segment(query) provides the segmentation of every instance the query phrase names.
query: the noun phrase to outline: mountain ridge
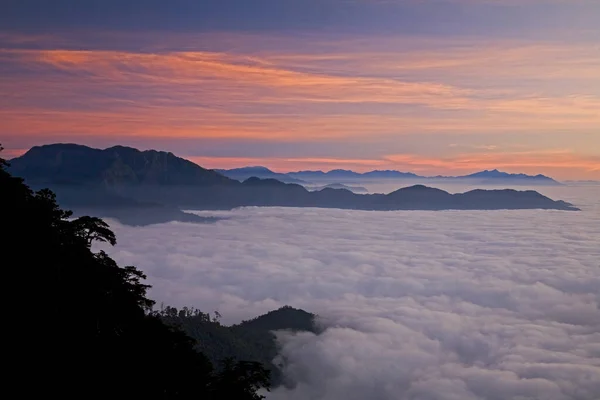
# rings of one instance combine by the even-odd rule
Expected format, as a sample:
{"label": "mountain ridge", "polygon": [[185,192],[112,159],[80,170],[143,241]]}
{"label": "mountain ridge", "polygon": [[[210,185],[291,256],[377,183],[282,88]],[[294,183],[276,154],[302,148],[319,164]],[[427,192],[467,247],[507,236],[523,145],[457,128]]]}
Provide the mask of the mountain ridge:
{"label": "mountain ridge", "polygon": [[9,173],[24,178],[35,190],[47,187],[56,192],[62,203],[75,211],[82,210],[103,217],[113,217],[121,220],[135,212],[139,214],[133,220],[136,225],[174,220],[193,222],[193,214],[182,215],[182,209],[195,210],[225,210],[247,206],[309,207],[388,211],[393,210],[450,210],[546,209],[577,210],[573,205],[562,201],[555,201],[536,192],[507,190],[471,192],[454,194],[422,185],[409,186],[388,194],[356,194],[348,190],[326,187],[317,191],[311,191],[298,183],[285,183],[273,178],[263,179],[252,177],[240,182],[166,152],[152,150],[140,151],[133,148],[117,146],[102,150],[84,146],[59,144],[34,148],[22,156],[10,161]]}
{"label": "mountain ridge", "polygon": [[81,145],[69,143],[59,143],[55,144],[33,147],[21,156],[10,160],[10,172],[16,175],[26,175],[34,183],[44,180],[39,178],[50,179],[54,182],[73,183],[80,182],[110,185],[119,184],[160,184],[164,185],[191,184],[234,184],[234,182],[215,171],[203,168],[192,162],[176,156],[172,153],[153,150],[141,151],[131,147],[121,146],[113,146],[103,150]]}
{"label": "mountain ridge", "polygon": [[215,171],[231,179],[242,181],[246,180],[251,177],[268,178],[278,179],[279,180],[286,183],[308,183],[303,180],[295,178],[287,174],[275,172],[263,166],[250,166],[246,167],[229,169],[215,169]]}
{"label": "mountain ridge", "polygon": [[317,170],[295,171],[282,173],[273,171],[263,166],[254,166],[230,169],[220,169],[216,171],[230,178],[244,180],[250,177],[267,178],[275,178],[288,183],[307,183],[306,180],[343,179],[420,179],[429,181],[442,180],[478,180],[478,184],[486,184],[503,183],[507,181],[517,184],[534,183],[548,185],[560,185],[560,183],[552,178],[541,174],[533,175],[529,175],[522,173],[509,173],[500,171],[497,169],[479,171],[468,175],[450,176],[424,176],[416,174],[412,172],[405,172],[394,170],[375,170],[361,173],[350,170],[340,169],[335,169],[328,171]]}

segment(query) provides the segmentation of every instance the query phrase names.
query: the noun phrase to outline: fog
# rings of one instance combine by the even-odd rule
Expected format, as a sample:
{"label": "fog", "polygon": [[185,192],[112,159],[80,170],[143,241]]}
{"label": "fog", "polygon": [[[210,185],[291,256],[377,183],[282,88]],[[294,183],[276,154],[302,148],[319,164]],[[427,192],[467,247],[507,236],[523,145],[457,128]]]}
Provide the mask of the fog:
{"label": "fog", "polygon": [[238,322],[287,304],[317,313],[324,332],[318,335],[280,333],[281,357],[286,361],[285,376],[296,385],[274,390],[267,399],[399,399],[442,400],[571,399],[596,400],[600,397],[600,195],[596,189],[562,187],[554,196],[582,206],[583,212],[537,211],[504,211],[378,212],[316,209],[247,208],[224,212],[204,212],[200,215],[225,218],[213,224],[170,223],[139,228],[125,226],[110,221],[120,243],[108,251],[121,265],[136,265],[148,274],[152,298],[173,306],[194,306],[206,311],[220,311],[226,324]]}

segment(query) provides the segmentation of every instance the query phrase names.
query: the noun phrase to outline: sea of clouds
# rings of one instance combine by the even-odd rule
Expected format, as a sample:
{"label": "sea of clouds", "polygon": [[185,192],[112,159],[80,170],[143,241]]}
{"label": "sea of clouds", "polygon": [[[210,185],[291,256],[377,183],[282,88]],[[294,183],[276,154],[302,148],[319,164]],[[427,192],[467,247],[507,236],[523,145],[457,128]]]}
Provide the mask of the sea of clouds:
{"label": "sea of clouds", "polygon": [[148,274],[152,298],[169,305],[198,307],[205,311],[219,310],[227,324],[238,322],[287,304],[319,314],[319,321],[326,329],[321,335],[280,333],[281,357],[286,360],[285,376],[296,385],[275,389],[267,399],[378,400],[525,400],[600,399],[600,214],[597,207],[578,212],[538,211],[514,211],[372,212],[316,209],[248,208],[227,212],[201,213],[225,218],[213,224],[172,223],[138,228],[111,223],[120,243],[108,251],[121,265],[136,265]]}

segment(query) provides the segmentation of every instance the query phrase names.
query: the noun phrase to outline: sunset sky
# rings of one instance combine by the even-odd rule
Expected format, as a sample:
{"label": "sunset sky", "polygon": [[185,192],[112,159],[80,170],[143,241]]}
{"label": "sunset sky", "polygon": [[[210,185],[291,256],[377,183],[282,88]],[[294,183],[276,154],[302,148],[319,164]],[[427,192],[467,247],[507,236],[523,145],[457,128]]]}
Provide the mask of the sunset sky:
{"label": "sunset sky", "polygon": [[509,172],[541,173],[561,179],[600,179],[600,0],[101,0],[3,0],[0,10],[0,141],[6,149],[3,157],[13,157],[38,144],[71,142],[104,148],[117,144],[171,151],[211,169],[263,165],[278,171],[345,168],[357,170],[394,169],[425,174],[464,174],[494,167]]}

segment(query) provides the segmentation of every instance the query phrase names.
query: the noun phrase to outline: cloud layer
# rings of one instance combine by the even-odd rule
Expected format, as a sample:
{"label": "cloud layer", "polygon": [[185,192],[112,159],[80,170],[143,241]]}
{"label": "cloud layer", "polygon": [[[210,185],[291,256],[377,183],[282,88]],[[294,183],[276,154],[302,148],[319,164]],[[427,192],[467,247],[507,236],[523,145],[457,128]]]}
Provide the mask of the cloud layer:
{"label": "cloud layer", "polygon": [[588,189],[585,211],[578,213],[544,211],[490,212],[364,212],[314,209],[252,208],[216,213],[227,218],[213,225],[168,224],[136,229],[113,224],[120,244],[110,252],[122,264],[135,264],[148,273],[154,299],[173,305],[192,305],[208,311],[219,310],[227,322],[235,322],[286,304],[316,312],[326,330],[321,334],[280,335],[286,376],[293,385],[275,390],[268,399],[397,399],[448,400],[495,399],[596,400],[600,394],[600,220],[597,188]]}

